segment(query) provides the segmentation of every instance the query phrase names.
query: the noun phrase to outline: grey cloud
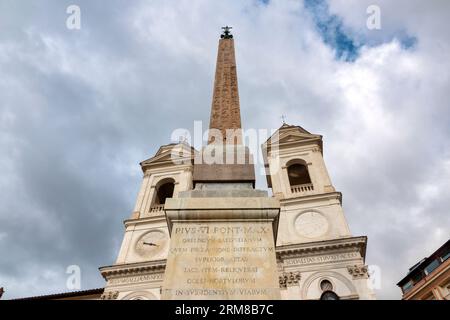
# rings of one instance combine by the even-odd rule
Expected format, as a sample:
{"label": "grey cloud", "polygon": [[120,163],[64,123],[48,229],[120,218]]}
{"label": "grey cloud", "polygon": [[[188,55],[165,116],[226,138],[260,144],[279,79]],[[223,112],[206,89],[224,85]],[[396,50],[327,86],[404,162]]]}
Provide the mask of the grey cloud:
{"label": "grey cloud", "polygon": [[[415,261],[428,254],[448,237],[450,223],[447,209],[450,203],[447,193],[450,170],[444,166],[450,157],[448,120],[449,76],[442,57],[448,52],[449,42],[440,36],[437,45],[426,39],[428,27],[407,30],[418,36],[419,46],[409,51],[387,46],[367,49],[354,64],[338,63],[330,49],[323,44],[301,4],[272,1],[263,6],[252,1],[230,4],[217,3],[207,4],[138,1],[127,5],[122,2],[78,1],[82,11],[82,30],[69,32],[65,27],[67,1],[51,1],[28,4],[24,2],[8,1],[1,3],[0,28],[9,31],[0,33],[0,149],[0,164],[5,169],[0,178],[0,285],[6,286],[7,298],[65,291],[66,267],[72,264],[81,265],[83,289],[103,285],[97,267],[114,263],[123,235],[122,220],[130,215],[141,179],[139,162],[153,155],[159,146],[168,142],[175,128],[192,129],[194,119],[208,123],[218,32],[221,25],[230,24],[235,27],[239,84],[243,123],[246,128],[278,128],[281,124],[280,114],[286,114],[289,123],[298,124],[313,132],[325,135],[325,160],[336,188],[343,192],[345,212],[354,235],[369,235],[368,263],[380,265],[383,274],[383,288],[377,292],[380,298],[399,298],[400,292],[395,284]],[[352,9],[342,3],[331,7],[352,27]],[[432,25],[449,25],[445,13],[436,9],[427,11],[427,22],[434,14],[438,21]],[[390,11],[399,17],[398,24],[411,29],[411,23],[397,6]],[[368,77],[355,81],[360,72],[372,73],[378,81],[373,84]],[[424,194],[424,186],[438,186],[437,195]],[[264,188],[264,177],[258,177],[257,186]],[[376,102],[362,99],[366,91]],[[389,57],[378,64],[374,62],[383,56]],[[353,96],[348,93],[355,87],[359,88]]]}

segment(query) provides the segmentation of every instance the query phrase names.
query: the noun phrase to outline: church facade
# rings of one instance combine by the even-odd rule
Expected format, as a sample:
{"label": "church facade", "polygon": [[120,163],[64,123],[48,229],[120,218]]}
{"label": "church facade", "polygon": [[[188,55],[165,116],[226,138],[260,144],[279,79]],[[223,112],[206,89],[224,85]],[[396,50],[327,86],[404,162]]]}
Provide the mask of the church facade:
{"label": "church facade", "polygon": [[[196,299],[288,299],[295,300],[376,299],[370,287],[368,269],[365,263],[367,240],[366,236],[352,236],[342,208],[342,195],[333,185],[324,161],[322,136],[311,133],[299,126],[284,123],[262,146],[267,185],[273,191],[270,197],[266,191],[255,189],[255,171],[251,153],[243,144],[234,42],[229,27],[225,27],[219,41],[211,113],[208,144],[199,151],[184,142],[162,145],[154,156],[140,163],[143,173],[143,179],[132,214],[124,222],[125,230],[123,239],[115,264],[98,268],[106,283],[105,288],[37,297],[27,299],[88,299],[121,300]],[[231,155],[232,162],[209,163],[204,155],[213,155],[223,160]]]}
{"label": "church facade", "polygon": [[[256,263],[257,273],[267,272],[269,279],[253,278],[252,290],[258,287],[258,282],[268,282],[271,292],[277,292],[270,298],[307,300],[322,299],[375,299],[374,294],[369,285],[367,268],[365,261],[367,238],[363,236],[352,236],[342,209],[342,195],[334,188],[323,158],[323,147],[322,136],[311,133],[299,126],[284,123],[270,139],[262,145],[268,186],[272,191],[273,196],[268,196],[266,192],[254,189],[254,169],[247,150],[242,143],[240,111],[233,35],[227,26],[219,41],[210,124],[210,130],[216,131],[223,136],[220,148],[244,148],[244,164],[224,165],[213,165],[196,163],[203,151],[212,145],[218,150],[211,133],[206,147],[201,150],[196,150],[185,142],[161,146],[153,157],[142,162],[143,179],[134,209],[129,219],[125,220],[125,233],[116,262],[110,266],[101,267],[100,271],[107,283],[100,299],[171,299],[170,290],[176,283],[185,281],[183,271],[203,272],[183,261],[180,255],[174,255],[176,250],[182,250],[185,238],[177,238],[178,246],[174,245],[174,226],[191,221],[195,227],[208,222],[209,216],[198,218],[204,212],[227,215],[238,211],[247,217],[255,208],[248,208],[250,202],[260,204],[256,213],[260,218],[262,211],[271,231],[273,252],[267,259],[273,261],[273,265],[261,270]],[[220,286],[220,288],[241,287],[239,283]],[[208,285],[194,277],[198,288]],[[239,276],[235,281],[252,281],[250,273],[247,280]],[[221,299],[234,296],[226,295],[231,291],[222,291]],[[212,253],[205,264],[214,265]],[[234,135],[230,138],[227,129],[233,129]],[[192,298],[215,298],[197,295]],[[209,234],[203,241],[212,240]],[[228,217],[221,220],[226,225]],[[218,277],[215,273],[206,277]],[[187,283],[195,282],[188,277]]]}

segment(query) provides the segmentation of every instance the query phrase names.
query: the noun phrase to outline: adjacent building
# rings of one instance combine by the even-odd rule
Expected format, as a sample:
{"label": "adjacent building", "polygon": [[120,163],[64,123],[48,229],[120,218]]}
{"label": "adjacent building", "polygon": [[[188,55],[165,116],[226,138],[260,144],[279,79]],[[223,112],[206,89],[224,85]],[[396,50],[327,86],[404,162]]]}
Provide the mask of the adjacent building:
{"label": "adjacent building", "polygon": [[410,268],[408,274],[397,284],[401,289],[403,294],[402,299],[407,300],[450,300],[450,239],[448,241],[428,257],[423,259]]}

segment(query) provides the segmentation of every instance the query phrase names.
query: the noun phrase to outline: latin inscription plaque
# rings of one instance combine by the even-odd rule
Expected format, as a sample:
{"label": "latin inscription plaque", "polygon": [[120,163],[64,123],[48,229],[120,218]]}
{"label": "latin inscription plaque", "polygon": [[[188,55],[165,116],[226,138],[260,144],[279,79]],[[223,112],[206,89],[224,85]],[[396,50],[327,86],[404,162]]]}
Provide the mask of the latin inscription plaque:
{"label": "latin inscription plaque", "polygon": [[162,299],[279,299],[280,295],[272,226],[272,222],[252,222],[248,221],[224,222],[174,222],[171,237],[171,246],[168,256],[162,294]]}

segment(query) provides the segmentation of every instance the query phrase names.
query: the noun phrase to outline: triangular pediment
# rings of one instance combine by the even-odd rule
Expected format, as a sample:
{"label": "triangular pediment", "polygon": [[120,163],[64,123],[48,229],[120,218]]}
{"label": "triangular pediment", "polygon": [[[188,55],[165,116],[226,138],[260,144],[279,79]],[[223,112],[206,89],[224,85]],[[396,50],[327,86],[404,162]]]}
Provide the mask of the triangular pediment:
{"label": "triangular pediment", "polygon": [[176,146],[176,144],[174,143],[172,144],[164,145],[159,148],[155,155],[155,157],[160,155],[166,153]]}
{"label": "triangular pediment", "polygon": [[180,143],[178,144],[172,144],[161,146],[154,156],[148,159],[143,161],[140,163],[142,168],[153,165],[161,164],[174,163],[178,162],[182,159],[188,160],[190,159],[194,159],[195,154],[197,151],[186,143]]}
{"label": "triangular pediment", "polygon": [[279,137],[279,142],[282,143],[294,142],[304,140],[308,140],[312,138],[314,138],[321,137],[316,135],[311,134],[307,134],[295,132],[291,132],[289,133],[284,133],[286,134],[281,133]]}
{"label": "triangular pediment", "polygon": [[164,152],[159,154],[160,155],[155,155],[155,156],[144,161],[140,164],[148,164],[157,162],[166,161],[170,159],[171,155],[171,154],[170,150],[168,150]]}
{"label": "triangular pediment", "polygon": [[294,126],[283,124],[283,126],[281,127],[265,142],[264,147],[267,147],[274,143],[285,144],[294,143],[309,140],[315,140],[323,138],[321,135],[312,134],[303,128],[299,126]]}

